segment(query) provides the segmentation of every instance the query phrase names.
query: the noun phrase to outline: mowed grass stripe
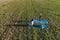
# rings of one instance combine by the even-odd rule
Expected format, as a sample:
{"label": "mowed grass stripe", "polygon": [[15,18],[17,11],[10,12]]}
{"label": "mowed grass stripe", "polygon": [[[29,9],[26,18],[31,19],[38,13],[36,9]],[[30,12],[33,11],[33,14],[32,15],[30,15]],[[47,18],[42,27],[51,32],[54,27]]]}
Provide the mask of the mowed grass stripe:
{"label": "mowed grass stripe", "polygon": [[[13,2],[13,4],[12,3],[8,5],[10,8],[8,8],[9,9],[9,11],[7,11],[8,14],[12,12],[12,14],[16,14],[16,13],[13,13],[15,9],[15,10],[20,7],[19,6],[20,5],[19,2],[18,3],[19,5],[15,4],[15,2]],[[20,8],[19,11],[23,9]],[[24,4],[23,4],[23,7],[24,7]],[[18,13],[17,11],[15,11],[16,12]],[[11,7],[11,10],[10,10]],[[16,8],[15,8],[16,7]],[[14,9],[13,9],[14,8]],[[10,11],[10,12],[9,11]],[[9,13],[8,13],[9,12]],[[12,16],[13,16],[13,15]],[[7,36],[7,35],[6,35]]]}

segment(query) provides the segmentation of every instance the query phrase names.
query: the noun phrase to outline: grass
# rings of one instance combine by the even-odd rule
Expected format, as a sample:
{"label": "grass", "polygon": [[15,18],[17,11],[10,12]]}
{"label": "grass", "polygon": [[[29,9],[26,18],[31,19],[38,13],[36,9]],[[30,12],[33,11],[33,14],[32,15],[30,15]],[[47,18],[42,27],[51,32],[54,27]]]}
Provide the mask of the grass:
{"label": "grass", "polygon": [[[60,40],[60,28],[59,30],[60,26],[60,15],[59,17],[60,13],[60,1],[58,0],[13,0],[13,1],[6,3],[6,4],[1,2],[0,5],[1,3],[0,8],[0,39],[7,40]],[[11,27],[7,26],[2,26],[5,24],[13,23],[12,19],[13,20],[20,20],[22,16],[23,21],[24,20],[26,19],[24,18],[28,18],[28,21],[29,19],[30,21],[32,16],[34,19],[38,19],[38,17],[41,12],[43,15],[43,19],[49,21],[48,29],[46,30],[30,29],[27,27],[20,27],[16,26],[18,27],[14,26]],[[30,16],[31,16],[31,17],[30,17]]]}

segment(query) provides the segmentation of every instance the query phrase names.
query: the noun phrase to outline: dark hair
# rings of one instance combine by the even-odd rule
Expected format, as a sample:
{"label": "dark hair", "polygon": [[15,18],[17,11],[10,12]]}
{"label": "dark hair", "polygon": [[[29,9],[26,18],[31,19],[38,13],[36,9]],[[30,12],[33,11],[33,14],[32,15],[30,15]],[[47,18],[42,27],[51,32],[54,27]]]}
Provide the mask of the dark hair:
{"label": "dark hair", "polygon": [[33,21],[33,20],[34,19],[30,20]]}
{"label": "dark hair", "polygon": [[42,16],[39,16],[40,19]]}

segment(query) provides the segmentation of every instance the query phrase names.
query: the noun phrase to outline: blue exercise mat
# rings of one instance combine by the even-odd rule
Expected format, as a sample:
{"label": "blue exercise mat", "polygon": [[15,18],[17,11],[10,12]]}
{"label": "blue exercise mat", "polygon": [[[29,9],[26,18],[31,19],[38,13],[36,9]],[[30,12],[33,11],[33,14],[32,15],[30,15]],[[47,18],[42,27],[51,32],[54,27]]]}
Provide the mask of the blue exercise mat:
{"label": "blue exercise mat", "polygon": [[42,29],[47,29],[48,28],[45,24],[44,26],[43,24]]}
{"label": "blue exercise mat", "polygon": [[29,24],[28,27],[34,28],[43,29],[47,29],[47,26],[46,25],[40,26]]}
{"label": "blue exercise mat", "polygon": [[33,20],[33,22],[41,24],[45,24],[43,25],[48,24],[48,21],[42,20],[41,20]]}

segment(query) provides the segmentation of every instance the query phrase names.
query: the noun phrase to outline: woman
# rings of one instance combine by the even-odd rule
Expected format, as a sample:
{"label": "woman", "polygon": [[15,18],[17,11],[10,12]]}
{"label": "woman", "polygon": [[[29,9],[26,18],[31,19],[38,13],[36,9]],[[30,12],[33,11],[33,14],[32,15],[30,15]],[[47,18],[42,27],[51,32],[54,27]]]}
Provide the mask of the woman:
{"label": "woman", "polygon": [[32,18],[31,23],[33,26],[34,24],[34,22]]}

